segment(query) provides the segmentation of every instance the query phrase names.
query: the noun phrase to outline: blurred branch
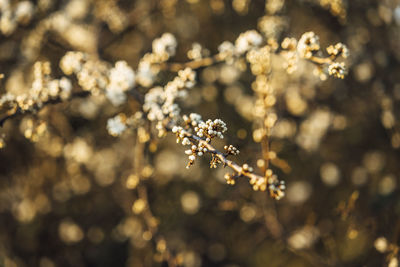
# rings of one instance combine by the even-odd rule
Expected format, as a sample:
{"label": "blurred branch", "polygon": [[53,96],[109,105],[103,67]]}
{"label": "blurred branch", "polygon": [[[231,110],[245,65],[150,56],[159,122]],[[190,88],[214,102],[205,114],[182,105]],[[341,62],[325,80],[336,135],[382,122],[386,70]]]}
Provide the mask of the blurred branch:
{"label": "blurred branch", "polygon": [[[38,111],[42,109],[47,105],[56,104],[64,102],[60,97],[59,97],[55,99],[51,99],[47,101],[42,103],[40,107],[37,105],[32,109],[27,110],[23,110],[19,107],[15,107],[7,111],[5,115],[1,118],[0,119],[0,127],[3,127],[4,123],[8,120],[13,118],[19,115],[27,114],[31,114]],[[70,98],[70,99],[77,98],[82,98],[86,97],[90,95],[90,92],[86,91],[80,91],[82,92],[73,93]]]}
{"label": "blurred branch", "polygon": [[337,266],[337,264],[329,262],[319,255],[312,251],[298,250],[294,249],[289,246],[287,246],[288,250],[292,252],[294,254],[308,261],[311,265],[316,267],[325,266],[334,267],[332,266]]}
{"label": "blurred branch", "polygon": [[197,69],[210,66],[214,64],[222,62],[223,60],[219,54],[216,54],[216,55],[209,57],[204,58],[183,63],[169,63],[167,62],[160,65],[161,69],[165,70],[169,70],[175,72],[177,72],[188,67],[192,69]]}
{"label": "blurred branch", "polygon": [[335,56],[332,56],[324,58],[320,57],[313,56],[308,60],[314,63],[322,65],[325,64],[330,64],[334,62],[336,58]]}
{"label": "blurred branch", "polygon": [[[0,118],[0,127],[3,127],[4,123],[8,120],[13,118],[19,115],[27,114],[31,114],[40,110],[44,108],[45,106],[59,103],[66,102],[71,99],[80,98],[84,98],[89,96],[92,94],[88,91],[79,91],[81,92],[72,93],[71,97],[67,99],[67,101],[63,100],[59,97],[55,99],[51,99],[43,103],[40,107],[37,104],[33,109],[27,110],[22,110],[21,108],[17,107],[11,108],[13,109],[8,110],[4,116]],[[133,89],[128,92],[128,95],[130,95],[137,101],[141,104],[145,103],[144,102],[144,98],[142,94],[138,91],[135,89]]]}
{"label": "blurred branch", "polygon": [[138,25],[145,20],[150,18],[157,13],[156,5],[157,1],[147,1],[150,3],[150,7],[142,6],[137,7],[130,12],[129,12],[128,16],[130,20],[130,24],[124,29],[112,38],[106,42],[104,41],[102,46],[98,48],[99,54],[103,54],[105,50],[121,39],[127,34],[136,29],[137,25]]}
{"label": "blurred branch", "polygon": [[141,104],[143,105],[144,103],[144,98],[143,94],[141,94],[138,90],[134,89],[132,89],[128,91],[128,95],[130,95],[137,101]]}

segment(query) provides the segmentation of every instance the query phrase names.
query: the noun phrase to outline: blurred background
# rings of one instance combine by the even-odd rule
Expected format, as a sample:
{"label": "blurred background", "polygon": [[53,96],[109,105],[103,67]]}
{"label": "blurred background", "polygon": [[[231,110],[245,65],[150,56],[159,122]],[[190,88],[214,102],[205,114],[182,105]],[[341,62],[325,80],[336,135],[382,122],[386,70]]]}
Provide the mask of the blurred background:
{"label": "blurred background", "polygon": [[[0,72],[5,76],[0,82],[0,92],[25,92],[32,82],[32,66],[37,61],[50,61],[54,77],[60,77],[59,60],[67,51],[76,50],[85,52],[111,63],[124,59],[134,70],[143,55],[151,51],[152,41],[166,32],[174,34],[178,42],[177,54],[170,62],[186,62],[194,43],[201,44],[204,55],[216,55],[218,46],[226,40],[234,42],[240,33],[255,28],[267,38],[275,38],[279,44],[285,37],[299,38],[305,32],[312,31],[319,35],[322,49],[339,41],[349,46],[348,75],[342,80],[330,77],[324,81],[314,75],[312,63],[301,61],[293,74],[287,74],[280,55],[275,55],[271,83],[277,93],[277,123],[273,129],[270,147],[282,158],[281,168],[272,167],[279,177],[287,182],[286,198],[275,202],[264,192],[253,192],[247,181],[239,179],[235,186],[226,185],[224,178],[225,168],[209,169],[208,159],[198,160],[192,168],[186,169],[187,159],[182,146],[176,145],[174,136],[159,139],[154,131],[145,126],[116,138],[106,132],[107,119],[121,111],[132,112],[141,109],[137,102],[130,100],[123,108],[116,108],[103,99],[93,96],[47,106],[36,114],[28,114],[7,120],[1,129],[0,176],[0,266],[10,267],[23,266],[183,266],[188,267],[211,266],[237,267],[246,266],[292,267],[321,266],[398,266],[400,227],[400,199],[399,195],[400,153],[399,108],[400,92],[400,0],[149,0],[38,0],[34,1],[0,0]],[[224,120],[229,128],[225,139],[215,145],[234,144],[241,152],[236,161],[256,166],[261,151],[252,111],[255,99],[251,84],[254,78],[246,67],[218,64],[197,70],[197,83],[181,106],[185,113],[196,112],[207,118]],[[165,70],[158,77],[157,84],[164,85],[175,76]]]}

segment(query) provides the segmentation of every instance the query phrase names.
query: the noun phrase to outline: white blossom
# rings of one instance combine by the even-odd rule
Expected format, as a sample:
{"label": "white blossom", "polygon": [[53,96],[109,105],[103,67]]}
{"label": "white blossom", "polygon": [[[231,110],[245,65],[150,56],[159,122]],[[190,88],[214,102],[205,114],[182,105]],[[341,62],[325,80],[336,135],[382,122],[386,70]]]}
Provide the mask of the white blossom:
{"label": "white blossom", "polygon": [[118,136],[122,134],[126,129],[127,128],[126,124],[122,121],[122,119],[121,115],[118,115],[113,118],[108,119],[107,124],[107,129],[110,135],[114,136]]}
{"label": "white blossom", "polygon": [[106,96],[114,106],[118,106],[122,104],[126,101],[126,97],[125,92],[133,87],[135,83],[135,75],[133,70],[129,67],[125,61],[119,61],[115,63],[115,67],[110,70],[109,83],[106,89]]}
{"label": "white blossom", "polygon": [[236,51],[238,54],[242,54],[246,52],[255,47],[257,47],[261,45],[263,39],[262,37],[257,31],[253,30],[250,30],[240,34],[235,43]]}

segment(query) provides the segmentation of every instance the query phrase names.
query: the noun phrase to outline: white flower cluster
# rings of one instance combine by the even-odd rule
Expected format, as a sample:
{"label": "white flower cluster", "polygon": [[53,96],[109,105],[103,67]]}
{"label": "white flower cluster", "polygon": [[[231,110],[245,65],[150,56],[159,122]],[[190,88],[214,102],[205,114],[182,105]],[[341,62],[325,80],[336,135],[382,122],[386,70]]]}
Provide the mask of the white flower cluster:
{"label": "white flower cluster", "polygon": [[201,120],[198,124],[194,129],[196,133],[197,136],[202,137],[200,138],[205,137],[207,142],[210,142],[212,138],[217,137],[221,139],[223,139],[224,138],[223,133],[227,131],[226,123],[219,119],[216,119],[213,121],[209,119],[205,122]]}
{"label": "white flower cluster", "polygon": [[[285,196],[285,192],[284,192],[286,188],[284,181],[279,181],[276,175],[274,174],[273,173],[271,169],[268,169],[265,174],[265,177],[259,178],[254,177],[250,179],[249,183],[253,186],[253,190],[258,191],[258,190],[263,191],[267,189],[269,190],[271,196],[276,199],[278,200]],[[249,170],[245,170],[245,166],[243,164],[243,170],[253,172],[251,171],[249,166]]]}
{"label": "white flower cluster", "polygon": [[157,54],[162,55],[164,56],[165,54],[169,57],[174,56],[176,52],[177,42],[175,36],[170,33],[164,33],[160,38],[156,38],[153,42],[152,45],[152,49],[153,53]]}
{"label": "white flower cluster", "polygon": [[223,133],[227,131],[226,123],[219,119],[216,119],[213,121],[209,119],[205,123],[202,119],[201,115],[200,115],[196,113],[192,113],[188,116],[184,115],[183,118],[186,124],[191,126],[194,130],[197,136],[201,138],[205,138],[206,142],[210,142],[212,138],[217,137],[221,139],[223,139],[224,138]]}
{"label": "white flower cluster", "polygon": [[109,82],[109,67],[106,63],[95,58],[93,58],[84,53],[80,52],[71,51],[66,53],[60,62],[60,66],[63,72],[67,75],[75,74],[77,78],[79,84],[83,90],[88,91],[95,95],[103,93]]}
{"label": "white flower cluster", "polygon": [[177,42],[175,37],[170,33],[164,33],[161,37],[154,40],[152,44],[152,52],[144,55],[140,61],[138,65],[137,76],[136,81],[141,85],[146,87],[150,87],[154,82],[154,80],[159,71],[159,67],[158,64],[167,61],[170,57],[174,56],[176,52]]}
{"label": "white flower cluster", "polygon": [[283,57],[284,57],[285,61],[283,62],[283,66],[289,74],[293,73],[297,68],[298,58],[298,54],[296,50],[297,48],[297,40],[294,38],[290,38],[286,37],[282,42],[281,45],[284,50],[280,52]]}
{"label": "white flower cluster", "polygon": [[241,33],[235,42],[235,48],[237,53],[239,54],[243,54],[252,49],[261,45],[263,40],[262,36],[255,30],[250,30],[243,33]]}
{"label": "white flower cluster", "polygon": [[319,38],[314,32],[307,32],[303,34],[298,42],[297,46],[297,50],[300,56],[300,57],[308,59],[312,57],[313,53],[314,52],[318,51],[320,49]]}
{"label": "white flower cluster", "polygon": [[225,41],[219,45],[218,50],[220,59],[224,61],[228,64],[232,64],[235,58],[239,57],[249,51],[260,46],[263,40],[262,36],[255,30],[249,30],[239,35],[234,44],[228,41]]}
{"label": "white flower cluster", "polygon": [[271,196],[273,196],[277,201],[285,196],[285,192],[286,186],[284,181],[283,180],[279,181],[276,175],[271,176],[273,177],[268,178],[268,184],[269,184],[268,188],[270,192]]}
{"label": "white flower cluster", "polygon": [[135,84],[135,74],[131,67],[124,61],[120,61],[116,62],[113,68],[104,62],[91,57],[84,53],[71,51],[66,53],[60,62],[60,66],[63,72],[68,75],[75,74],[82,89],[86,91],[90,91],[93,95],[104,94],[114,106],[118,106],[122,104],[126,101],[126,91],[130,90]]}
{"label": "white flower cluster", "polygon": [[227,146],[226,144],[224,147],[224,148],[227,153],[233,155],[238,155],[240,152],[237,148],[232,145]]}
{"label": "white flower cluster", "polygon": [[338,43],[334,45],[331,45],[328,47],[326,49],[329,55],[335,56],[336,57],[340,55],[341,56],[344,58],[347,58],[349,55],[349,51],[347,47],[347,46],[342,43]]}
{"label": "white flower cluster", "polygon": [[345,73],[346,75],[346,70],[345,65],[343,62],[339,63],[337,62],[333,62],[335,63],[330,64],[328,68],[328,71],[329,75],[333,76],[337,78],[344,79]]}
{"label": "white flower cluster", "polygon": [[[212,138],[216,137],[223,138],[223,134],[227,129],[226,125],[223,121],[219,119],[211,120],[203,121],[200,115],[192,112],[189,116],[184,115],[183,119],[188,127],[195,131],[196,136],[200,138],[210,144]],[[174,126],[171,131],[176,134],[177,139],[177,143],[182,143],[182,145],[191,145],[191,149],[185,151],[189,158],[189,162],[187,168],[194,164],[194,162],[197,156],[202,156],[206,151],[207,153],[207,148],[205,144],[201,142],[196,143],[196,141],[191,141],[189,137],[191,133],[187,131],[181,126]],[[231,152],[235,155],[239,153],[237,149],[232,146],[225,148]],[[216,158],[214,157],[211,163],[211,166],[216,167],[216,164],[221,162]]]}
{"label": "white flower cluster", "polygon": [[85,54],[81,52],[69,51],[61,59],[59,64],[61,69],[66,75],[70,75],[74,73],[78,73],[82,68],[83,63],[87,60],[86,56]]}
{"label": "white flower cluster", "polygon": [[144,59],[147,57],[143,57],[143,59],[139,62],[137,72],[137,82],[141,85],[147,87],[151,86],[153,83],[158,70],[157,71],[152,68],[152,65],[150,61]]}
{"label": "white flower cluster", "polygon": [[61,98],[63,101],[70,97],[72,89],[72,85],[69,79],[63,77],[60,79],[51,79],[50,75],[51,71],[50,62],[36,62],[34,65],[34,79],[31,86],[30,90],[26,93],[16,96],[10,93],[5,94],[1,96],[0,101],[0,106],[4,105],[15,106],[19,108],[23,112],[28,111],[35,111],[40,108],[48,101],[52,99],[56,99]]}
{"label": "white flower cluster", "polygon": [[182,145],[189,145],[191,144],[190,140],[186,137],[186,133],[184,129],[180,126],[173,126],[172,130],[171,131],[176,134],[177,138],[177,142],[178,144],[181,140],[182,141]]}
{"label": "white flower cluster", "polygon": [[144,125],[145,121],[142,111],[138,111],[128,117],[124,113],[120,113],[117,115],[113,117],[108,119],[107,124],[107,130],[110,135],[115,136],[120,136],[123,132],[129,128],[130,129],[142,129],[141,127]]}
{"label": "white flower cluster", "polygon": [[176,99],[186,97],[186,88],[190,88],[194,86],[196,74],[191,68],[187,68],[178,72],[178,76],[168,83],[164,88],[160,87],[155,87],[149,90],[145,97],[145,102],[143,106],[143,110],[148,113],[147,116],[150,121],[161,121],[167,117],[171,118],[176,119],[180,112],[179,106],[175,103]]}
{"label": "white flower cluster", "polygon": [[272,38],[270,37],[277,39],[284,29],[285,30],[288,26],[289,24],[287,19],[283,16],[269,15],[265,15],[258,20],[258,27],[259,29],[263,34],[266,38]]}
{"label": "white flower cluster", "polygon": [[193,165],[195,160],[197,156],[202,156],[207,152],[207,148],[201,145],[202,144],[195,145],[197,144],[193,144],[191,147],[191,149],[186,150],[185,153],[186,154],[188,155],[189,162],[187,166],[188,169],[191,165]]}
{"label": "white flower cluster", "polygon": [[192,113],[188,115],[190,116],[189,117],[185,115],[183,116],[183,120],[184,120],[186,124],[191,125],[193,127],[197,127],[200,122],[202,122],[202,116],[196,113]]}
{"label": "white flower cluster", "polygon": [[188,156],[189,161],[187,167],[188,168],[193,165],[197,156],[203,156],[205,152],[209,151],[208,150],[204,145],[205,144],[195,144],[193,141],[192,143],[188,137],[187,138],[188,133],[182,127],[178,126],[174,126],[171,131],[176,134],[177,138],[177,143],[181,142],[182,140],[182,145],[190,145],[191,149],[186,150],[185,152]]}
{"label": "white flower cluster", "polygon": [[9,35],[13,33],[16,29],[18,24],[23,25],[28,24],[31,20],[34,14],[34,5],[29,1],[21,1],[12,6],[10,4],[10,0],[0,0],[0,32],[5,35]]}
{"label": "white flower cluster", "polygon": [[164,119],[164,114],[162,110],[162,107],[165,101],[165,93],[164,88],[158,86],[149,90],[149,91],[145,96],[145,102],[143,106],[143,110],[148,113],[147,118],[151,121],[160,121]]}
{"label": "white flower cluster", "polygon": [[192,46],[192,47],[187,53],[187,57],[192,60],[198,60],[202,58],[202,48],[201,44],[197,43],[193,43]]}
{"label": "white flower cluster", "polygon": [[126,97],[125,92],[130,89],[135,85],[135,76],[134,72],[128,65],[125,61],[119,61],[115,63],[115,67],[110,70],[109,80],[109,84],[106,88],[106,96],[111,102],[114,106],[118,106],[122,104],[126,101]]}
{"label": "white flower cluster", "polygon": [[246,58],[249,63],[250,63],[250,67],[253,74],[257,76],[263,74],[265,74],[269,72],[271,68],[271,64],[270,60],[271,56],[271,51],[270,47],[266,46],[263,47],[258,49],[254,49],[248,52]]}
{"label": "white flower cluster", "polygon": [[118,114],[118,115],[112,118],[108,119],[107,124],[107,129],[110,135],[114,136],[118,136],[122,134],[127,128],[126,121],[126,117],[122,114]]}
{"label": "white flower cluster", "polygon": [[48,87],[49,94],[53,97],[60,96],[61,99],[64,100],[68,99],[71,94],[72,88],[72,84],[70,80],[65,77],[63,77],[59,80],[53,80],[49,82]]}
{"label": "white flower cluster", "polygon": [[233,61],[235,53],[235,45],[232,43],[228,41],[224,41],[224,42],[220,44],[218,48],[219,54],[222,60],[226,61],[229,64],[233,63]]}

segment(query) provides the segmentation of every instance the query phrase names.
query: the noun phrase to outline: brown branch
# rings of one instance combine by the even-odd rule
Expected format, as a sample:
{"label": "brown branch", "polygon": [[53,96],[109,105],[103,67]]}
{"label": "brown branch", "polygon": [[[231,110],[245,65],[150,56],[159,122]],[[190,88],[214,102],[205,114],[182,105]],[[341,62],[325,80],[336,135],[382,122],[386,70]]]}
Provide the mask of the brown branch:
{"label": "brown branch", "polygon": [[227,159],[226,154],[223,153],[218,150],[209,143],[204,140],[203,139],[184,130],[183,129],[184,135],[190,139],[197,141],[200,145],[201,145],[207,148],[207,152],[219,158],[223,164],[224,166],[228,166],[236,172],[250,179],[256,179],[254,180],[264,179],[264,177],[244,170],[242,166],[239,165],[231,160]]}
{"label": "brown branch", "polygon": [[[23,114],[31,114],[39,111],[45,107],[46,106],[52,104],[56,104],[64,102],[60,97],[57,98],[48,100],[48,101],[43,102],[41,106],[36,105],[32,108],[28,110],[23,110],[19,107],[15,107],[11,109],[6,112],[6,115],[1,118],[0,119],[0,127],[3,127],[4,123],[8,120]],[[86,91],[80,91],[82,92],[73,93],[70,98],[70,99],[75,98],[82,98],[86,97],[90,95],[90,92]]]}
{"label": "brown branch", "polygon": [[160,64],[161,69],[165,70],[169,70],[173,72],[177,72],[188,67],[192,69],[198,69],[204,67],[210,66],[217,63],[222,62],[223,60],[219,54],[213,56],[191,61],[184,63],[169,63],[167,62]]}
{"label": "brown branch", "polygon": [[[43,102],[41,106],[36,105],[32,108],[28,110],[23,110],[17,106],[18,107],[11,108],[10,110],[6,111],[6,115],[0,118],[0,127],[3,127],[4,123],[8,120],[23,114],[32,114],[39,111],[45,107],[46,106],[52,104],[56,104],[64,102],[68,102],[63,100],[59,97],[56,97],[58,98],[48,100],[48,101]],[[142,94],[138,91],[134,89],[133,89],[128,92],[128,95],[132,96],[132,97],[141,104],[145,103],[144,102],[144,98]],[[73,93],[69,99],[67,100],[78,98],[83,98],[87,97],[92,94],[88,91],[81,91],[79,92]]]}
{"label": "brown branch", "polygon": [[286,174],[291,172],[291,168],[288,162],[284,160],[277,157],[271,160],[271,162],[272,164],[282,170]]}
{"label": "brown branch", "polygon": [[[157,245],[160,240],[165,240],[159,232],[158,229],[158,219],[154,216],[150,206],[147,188],[142,179],[137,187],[138,197],[146,203],[145,208],[142,212],[143,218],[148,229],[151,233],[152,237],[151,239],[154,246],[157,250]],[[145,150],[144,144],[140,142],[138,137],[136,137],[135,145],[134,150],[134,159],[133,164],[134,172],[139,174],[143,169],[143,154]],[[177,267],[176,259],[166,245],[164,252],[159,251],[162,256],[164,261],[166,261],[169,267]]]}
{"label": "brown branch", "polygon": [[326,64],[330,64],[334,62],[338,56],[332,55],[331,56],[323,58],[324,57],[320,57],[312,56],[307,60],[309,60],[314,63],[317,64],[321,65]]}
{"label": "brown branch", "polygon": [[157,11],[156,6],[153,1],[153,3],[152,4],[151,2],[149,7],[145,7],[141,6],[137,7],[131,11],[129,12],[128,17],[130,21],[129,25],[120,32],[113,36],[110,40],[99,42],[99,46],[101,42],[101,45],[98,49],[100,55],[105,53],[103,52],[110,47],[112,45],[119,41],[125,36],[131,32],[138,29],[136,27],[146,19],[148,19],[157,14],[158,10]]}
{"label": "brown branch", "polygon": [[[264,162],[264,166],[262,167],[262,171],[265,173],[269,166],[269,137],[267,133],[265,133],[261,141],[261,146],[262,154]],[[265,129],[265,126],[264,127]]]}
{"label": "brown branch", "polygon": [[[251,185],[255,185],[259,182],[266,185],[265,189],[261,189],[261,191],[268,190],[271,196],[276,199],[280,199],[284,195],[283,191],[284,189],[279,186],[283,186],[278,179],[269,180],[267,176],[263,176],[253,173],[250,168],[246,168],[245,165],[241,166],[233,161],[228,159],[227,158],[228,154],[224,154],[218,150],[207,141],[183,129],[179,132],[181,133],[190,140],[198,142],[199,146],[205,147],[208,150],[205,152],[211,154],[215,157],[219,159],[224,166],[228,166],[233,170],[240,176],[247,177]],[[166,128],[167,131],[172,132],[172,127],[168,126]]]}

